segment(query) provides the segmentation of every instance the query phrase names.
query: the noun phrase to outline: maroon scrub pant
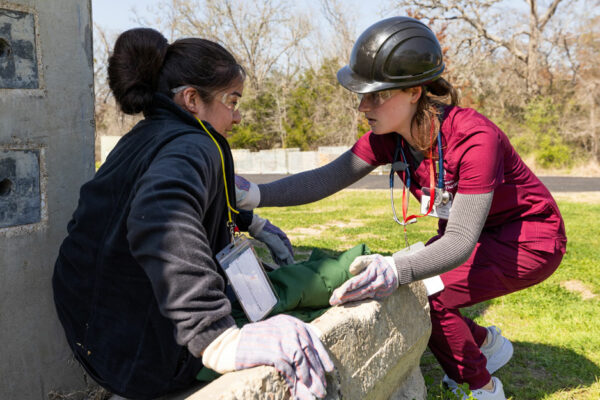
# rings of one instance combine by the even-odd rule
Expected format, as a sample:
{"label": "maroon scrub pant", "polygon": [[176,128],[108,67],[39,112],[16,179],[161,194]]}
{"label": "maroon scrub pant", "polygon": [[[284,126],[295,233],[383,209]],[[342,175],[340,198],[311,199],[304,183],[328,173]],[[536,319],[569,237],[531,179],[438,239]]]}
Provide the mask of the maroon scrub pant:
{"label": "maroon scrub pant", "polygon": [[[487,329],[478,325],[468,318],[462,316],[459,309],[469,306],[532,286],[548,278],[556,269],[560,263],[565,252],[564,225],[560,222],[562,232],[554,232],[554,238],[540,246],[539,242],[531,242],[511,239],[503,228],[503,232],[482,232],[476,247],[468,261],[456,268],[441,275],[445,289],[429,298],[432,327],[432,334],[428,346],[448,376],[459,383],[467,382],[473,390],[483,387],[490,381],[491,377],[486,368],[486,359],[479,349],[487,336]],[[521,229],[531,227],[519,226],[514,228]],[[543,246],[545,251],[537,250]]]}

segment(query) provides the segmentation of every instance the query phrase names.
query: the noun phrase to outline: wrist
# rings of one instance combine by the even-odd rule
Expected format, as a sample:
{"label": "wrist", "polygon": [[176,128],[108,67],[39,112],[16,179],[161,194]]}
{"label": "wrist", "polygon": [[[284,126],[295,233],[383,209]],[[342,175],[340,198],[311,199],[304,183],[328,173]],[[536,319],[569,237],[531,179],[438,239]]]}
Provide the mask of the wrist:
{"label": "wrist", "polygon": [[195,357],[200,358],[208,345],[228,329],[235,326],[235,322],[231,315],[226,315],[226,316],[214,322],[202,330],[197,334],[187,343],[187,347],[190,353]]}
{"label": "wrist", "polygon": [[262,218],[256,214],[254,214],[252,218],[252,222],[251,223],[248,227],[248,231],[250,235],[254,237],[262,231],[264,227],[267,222],[267,219]]}
{"label": "wrist", "polygon": [[203,354],[202,361],[205,366],[221,374],[235,370],[235,358],[240,336],[240,329],[234,326],[225,331],[212,342],[208,345]]}

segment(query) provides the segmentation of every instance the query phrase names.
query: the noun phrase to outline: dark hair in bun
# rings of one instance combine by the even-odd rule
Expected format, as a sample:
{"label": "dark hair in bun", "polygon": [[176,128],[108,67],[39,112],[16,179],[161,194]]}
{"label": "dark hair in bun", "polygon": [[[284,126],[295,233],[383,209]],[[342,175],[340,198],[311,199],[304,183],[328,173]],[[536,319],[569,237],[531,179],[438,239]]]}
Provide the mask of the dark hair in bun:
{"label": "dark hair in bun", "polygon": [[162,66],[165,54],[169,45],[165,37],[159,32],[153,29],[145,28],[135,28],[121,34],[116,41],[113,53],[109,59],[108,68],[108,82],[118,104],[122,111],[127,114],[136,114],[146,109],[151,102],[157,86],[160,70]]}
{"label": "dark hair in bun", "polygon": [[113,53],[109,59],[108,72],[109,85],[121,110],[127,114],[134,114],[147,110],[151,104],[154,93],[160,92],[172,97],[171,89],[185,85],[194,85],[198,90],[204,102],[212,102],[215,92],[227,88],[235,82],[245,78],[245,71],[225,48],[214,42],[205,39],[195,38],[180,39],[169,45],[165,37],[158,31],[148,28],[135,28],[122,33],[116,41]]}

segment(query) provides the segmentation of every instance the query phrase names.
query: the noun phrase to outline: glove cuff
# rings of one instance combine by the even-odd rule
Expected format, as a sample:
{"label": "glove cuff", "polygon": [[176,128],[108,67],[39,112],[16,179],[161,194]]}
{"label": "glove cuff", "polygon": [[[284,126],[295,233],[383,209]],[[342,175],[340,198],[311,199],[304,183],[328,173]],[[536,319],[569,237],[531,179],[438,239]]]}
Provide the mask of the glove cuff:
{"label": "glove cuff", "polygon": [[399,281],[398,271],[396,265],[394,258],[391,256],[388,256],[384,257],[385,261],[391,266],[394,273],[396,277],[396,280]]}
{"label": "glove cuff", "polygon": [[237,201],[237,208],[245,210],[252,210],[257,207],[260,203],[260,189],[255,183],[251,182],[249,188],[247,192],[245,192],[245,196],[237,195],[238,191],[236,191]]}
{"label": "glove cuff", "polygon": [[253,237],[255,237],[262,231],[268,220],[260,217],[259,215],[255,214],[254,213],[251,224],[248,226],[248,230],[249,234]]}
{"label": "glove cuff", "polygon": [[235,363],[236,353],[240,337],[240,329],[236,327],[231,327],[225,331],[212,342],[209,345],[204,352],[202,358],[202,363],[207,367],[221,374],[235,370]]}

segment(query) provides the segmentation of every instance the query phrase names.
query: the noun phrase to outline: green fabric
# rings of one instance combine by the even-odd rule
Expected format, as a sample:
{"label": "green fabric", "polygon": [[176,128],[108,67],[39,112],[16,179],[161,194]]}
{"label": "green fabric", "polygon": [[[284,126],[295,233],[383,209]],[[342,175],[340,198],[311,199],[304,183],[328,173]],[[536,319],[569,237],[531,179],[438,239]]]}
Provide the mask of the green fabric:
{"label": "green fabric", "polygon": [[[329,300],[333,291],[351,277],[349,266],[357,256],[371,254],[366,244],[360,244],[346,251],[336,258],[332,258],[319,249],[314,249],[307,261],[282,267],[276,270],[267,273],[279,300],[269,316],[284,313],[295,317],[305,322],[309,322],[320,316],[330,307]],[[239,328],[249,322],[238,302],[233,302],[232,307],[232,315]],[[218,378],[219,374],[205,367],[197,375],[198,380],[207,382]]]}

